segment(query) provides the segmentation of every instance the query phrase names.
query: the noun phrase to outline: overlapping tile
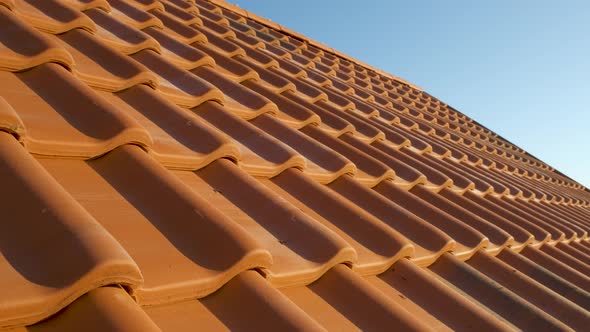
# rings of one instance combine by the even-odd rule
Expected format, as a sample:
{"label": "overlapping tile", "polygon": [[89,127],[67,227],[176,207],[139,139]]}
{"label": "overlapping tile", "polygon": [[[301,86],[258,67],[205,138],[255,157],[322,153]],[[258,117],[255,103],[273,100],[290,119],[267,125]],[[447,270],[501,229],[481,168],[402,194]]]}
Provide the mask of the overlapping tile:
{"label": "overlapping tile", "polygon": [[208,330],[471,330],[583,330],[590,322],[590,247],[588,240],[590,195],[587,189],[414,85],[362,63],[277,24],[219,0],[46,0],[0,1],[0,164],[5,193],[0,202],[5,212],[0,240],[0,329],[27,330],[190,330],[196,325]]}

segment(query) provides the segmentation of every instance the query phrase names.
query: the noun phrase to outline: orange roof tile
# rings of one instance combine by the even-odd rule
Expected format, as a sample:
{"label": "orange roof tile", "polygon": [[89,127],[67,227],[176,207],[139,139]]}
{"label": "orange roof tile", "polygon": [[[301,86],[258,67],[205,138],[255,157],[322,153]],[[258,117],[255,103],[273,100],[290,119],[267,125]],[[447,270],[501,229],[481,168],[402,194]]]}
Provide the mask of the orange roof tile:
{"label": "orange roof tile", "polygon": [[4,189],[0,202],[0,331],[86,331],[281,330],[585,330],[590,322],[590,194],[587,189],[409,82],[369,66],[280,25],[220,0],[0,0],[0,178]]}

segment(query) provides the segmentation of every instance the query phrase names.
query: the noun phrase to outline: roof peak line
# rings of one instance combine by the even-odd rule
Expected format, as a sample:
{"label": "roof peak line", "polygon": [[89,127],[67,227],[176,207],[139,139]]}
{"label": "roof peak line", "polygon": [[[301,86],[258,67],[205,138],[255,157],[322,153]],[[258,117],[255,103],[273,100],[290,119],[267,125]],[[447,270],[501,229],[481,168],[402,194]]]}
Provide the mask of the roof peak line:
{"label": "roof peak line", "polygon": [[289,36],[334,55],[345,60],[390,79],[422,92],[424,91],[422,88],[400,77],[391,74],[370,65],[323,44],[304,35],[270,20],[253,13],[238,6],[227,2],[223,0],[204,0],[243,16],[267,27],[281,32]]}

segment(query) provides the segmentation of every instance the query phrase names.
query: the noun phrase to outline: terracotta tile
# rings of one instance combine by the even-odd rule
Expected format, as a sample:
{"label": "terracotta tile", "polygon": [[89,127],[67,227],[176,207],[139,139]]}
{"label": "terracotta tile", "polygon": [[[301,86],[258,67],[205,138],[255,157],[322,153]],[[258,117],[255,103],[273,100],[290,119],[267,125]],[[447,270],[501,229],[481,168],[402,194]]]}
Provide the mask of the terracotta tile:
{"label": "terracotta tile", "polygon": [[350,244],[355,250],[358,256],[358,260],[354,262],[352,267],[354,271],[360,274],[378,274],[390,267],[392,263],[401,258],[414,256],[414,248],[408,240],[384,223],[347,200],[341,198],[338,194],[306,177],[299,171],[291,169],[284,172],[270,180],[262,182],[268,187],[298,208],[333,231]]}
{"label": "terracotta tile", "polygon": [[193,109],[195,114],[233,139],[238,146],[240,151],[240,158],[237,163],[251,175],[270,177],[274,176],[286,169],[290,167],[305,168],[305,160],[296,151],[269,135],[265,133],[260,129],[219,106],[217,103],[207,102],[198,107]]}
{"label": "terracotta tile", "polygon": [[586,264],[590,263],[590,256],[586,248],[575,242],[572,242],[568,244],[560,243],[556,245],[556,248],[566,253],[582,262]]}
{"label": "terracotta tile", "polygon": [[69,6],[77,10],[81,11],[93,8],[98,8],[106,12],[110,12],[112,9],[110,5],[107,0],[61,0]]}
{"label": "terracotta tile", "polygon": [[331,267],[339,263],[356,261],[357,257],[356,252],[342,239],[320,223],[308,216],[245,173],[229,161],[221,159],[194,173],[178,173],[183,182],[201,194],[211,204],[223,210],[225,214],[255,237],[272,254],[273,262],[271,267],[263,270],[265,277],[276,287],[307,284],[315,280]]}
{"label": "terracotta tile", "polygon": [[417,185],[409,191],[419,197],[429,204],[433,205],[452,216],[482,233],[490,240],[489,244],[485,246],[487,252],[497,252],[509,245],[513,245],[514,239],[510,233],[495,225],[489,221],[473,212],[466,209],[442,196],[427,189],[421,185]]}
{"label": "terracotta tile", "polygon": [[[420,161],[416,157],[402,152],[394,148],[394,146],[383,141],[376,141],[370,144],[371,146],[381,151],[399,164],[399,170],[394,168],[397,176],[402,178],[411,183],[413,182],[412,179],[416,180],[421,176],[425,177],[427,181],[426,185],[430,188],[435,190],[450,187],[453,185],[453,181],[448,176],[432,167]],[[419,174],[417,179],[416,174]]]}
{"label": "terracotta tile", "polygon": [[304,133],[321,143],[334,150],[353,162],[357,167],[358,171],[354,178],[371,187],[377,184],[384,179],[391,179],[395,177],[395,173],[387,165],[371,156],[365,152],[347,143],[343,137],[348,137],[352,134],[348,133],[344,134],[339,138],[335,138],[314,127],[309,126],[302,129]]}
{"label": "terracotta tile", "polygon": [[193,27],[207,37],[207,43],[199,42],[195,44],[204,44],[214,48],[218,52],[226,54],[226,56],[231,57],[236,55],[240,55],[246,52],[234,43],[228,39],[225,38],[229,37],[233,37],[236,35],[233,31],[217,25],[213,24],[216,29],[212,29],[208,26],[204,27],[199,27],[195,26]]}
{"label": "terracotta tile", "polygon": [[280,67],[278,61],[263,52],[265,51],[257,48],[254,48],[238,40],[233,39],[235,40],[231,41],[234,43],[245,51],[246,58],[252,62],[256,63],[263,68],[271,70],[274,68]]}
{"label": "terracotta tile", "polygon": [[38,1],[30,0],[14,0],[14,11],[30,24],[39,30],[54,34],[58,34],[66,32],[70,30],[78,28],[90,31],[96,31],[95,25],[88,17],[65,4],[57,0]]}
{"label": "terracotta tile", "polygon": [[[320,124],[322,120],[319,115],[318,115],[305,106],[314,107],[309,104],[299,103],[293,101],[281,94],[277,94],[265,85],[252,81],[246,81],[244,85],[255,92],[267,98],[275,104],[278,109],[277,116],[282,122],[291,127],[300,128],[309,124]],[[290,89],[286,91],[282,91],[294,95]]]}
{"label": "terracotta tile", "polygon": [[164,11],[152,9],[148,12],[160,20],[164,25],[164,31],[185,44],[191,44],[195,42],[204,42],[208,39],[204,35],[197,30],[191,27],[186,25],[180,20],[174,16]]}
{"label": "terracotta tile", "polygon": [[197,67],[206,65],[213,66],[215,65],[215,60],[205,53],[200,51],[189,45],[184,44],[161,31],[161,30],[154,27],[146,27],[143,31],[155,39],[161,47],[161,53],[166,59],[182,69],[189,70]]}
{"label": "terracotta tile", "polygon": [[219,10],[219,13],[214,10],[219,8],[212,5],[205,1],[196,2],[199,10],[199,15],[200,15],[204,25],[206,25],[205,18],[218,24],[226,26],[229,26],[229,20],[221,15]]}
{"label": "terracotta tile", "polygon": [[10,134],[0,131],[0,165],[3,184],[12,192],[2,200],[2,209],[10,222],[2,223],[1,233],[11,235],[2,237],[0,244],[2,255],[0,261],[0,285],[3,295],[1,299],[0,327],[16,326],[35,323],[57,312],[83,294],[99,286],[111,284],[120,284],[134,289],[142,284],[142,275],[137,266],[127,253],[108,232],[65,191],[24,149]]}
{"label": "terracotta tile", "polygon": [[295,91],[296,89],[295,85],[291,82],[278,75],[271,71],[261,67],[251,61],[248,60],[241,56],[236,56],[235,58],[237,61],[254,70],[258,73],[260,79],[255,79],[257,83],[263,85],[268,89],[273,90],[274,94],[280,94],[286,91]]}
{"label": "terracotta tile", "polygon": [[587,292],[589,291],[589,286],[588,284],[590,280],[587,275],[575,269],[555,258],[538,249],[528,246],[520,253],[530,260],[575,285]]}
{"label": "terracotta tile", "polygon": [[73,67],[74,61],[69,53],[62,47],[52,39],[36,31],[4,7],[0,7],[0,69],[11,71],[21,71],[48,62],[53,62],[58,63],[68,68]]}
{"label": "terracotta tile", "polygon": [[343,135],[342,139],[352,146],[367,153],[372,157],[382,162],[391,168],[395,173],[397,179],[401,179],[400,184],[405,184],[410,187],[420,183],[424,184],[426,180],[425,176],[420,173],[416,170],[398,161],[398,160],[366,143],[362,142],[350,135]]}
{"label": "terracotta tile", "polygon": [[[132,293],[143,304],[158,304],[205,296],[216,290],[239,272],[256,267],[269,267],[272,260],[268,252],[241,228],[208,203],[150,157],[138,147],[128,145],[117,149],[100,158],[89,161],[42,159],[41,163],[90,214],[123,246],[139,267],[145,282]],[[216,252],[215,258],[209,256],[208,252]],[[130,226],[135,231],[129,232]]]}
{"label": "terracotta tile", "polygon": [[[28,151],[40,155],[63,156],[82,158],[89,158],[101,155],[120,145],[131,142],[147,147],[153,143],[148,133],[134,120],[114,107],[60,66],[55,64],[45,64],[30,70],[15,74],[0,71],[1,82],[6,86],[2,96],[14,110],[24,125],[26,133],[22,139]],[[84,110],[84,117],[78,118],[80,110]]]}
{"label": "terracotta tile", "polygon": [[555,229],[563,233],[566,241],[572,240],[582,235],[585,231],[581,228],[574,225],[565,220],[558,223],[559,217],[550,215],[546,213],[542,213],[534,210],[530,204],[522,204],[515,200],[505,197],[501,198],[493,197],[489,197],[488,199],[515,212],[522,216],[527,216],[529,220],[533,220],[546,229]]}
{"label": "terracotta tile", "polygon": [[194,3],[200,8],[198,9],[203,9],[203,8],[209,11],[213,12],[217,14],[222,14],[222,12],[221,8],[215,5],[214,2],[212,2],[205,0],[194,0]]}
{"label": "terracotta tile", "polygon": [[161,83],[157,90],[176,104],[183,107],[194,107],[211,100],[222,103],[225,98],[222,92],[206,81],[186,70],[182,69],[167,61],[165,58],[150,50],[146,50],[132,55],[132,58],[155,73]]}
{"label": "terracotta tile", "polygon": [[173,0],[161,0],[162,5],[163,4],[165,12],[173,16],[182,22],[187,25],[191,25],[195,24],[198,25],[202,25],[202,20],[197,16],[199,11],[195,9],[192,4],[183,1]]}
{"label": "terracotta tile", "polygon": [[262,115],[251,121],[251,123],[270,135],[289,146],[304,157],[306,162],[304,172],[316,181],[323,183],[329,183],[344,174],[353,174],[357,171],[353,163],[343,156],[315,141],[308,136],[296,130],[287,127],[272,117],[267,115]]}
{"label": "terracotta tile", "polygon": [[119,91],[138,84],[146,84],[152,86],[157,86],[159,82],[158,78],[144,66],[130,58],[118,53],[100,40],[84,30],[76,29],[60,35],[59,39],[61,43],[73,57],[76,64],[73,68],[73,72],[82,80],[87,84],[98,89],[110,91]]}
{"label": "terracotta tile", "polygon": [[282,292],[309,315],[328,330],[373,331],[381,330],[385,326],[394,326],[406,331],[428,330],[428,326],[413,316],[401,306],[389,298],[349,269],[343,265],[338,265],[328,272],[320,279],[307,287],[282,289]]}
{"label": "terracotta tile", "polygon": [[[193,330],[195,325],[207,330],[383,330],[383,325],[405,330],[443,330],[584,329],[590,317],[590,245],[588,241],[590,195],[585,188],[463,114],[410,83],[361,62],[276,23],[220,0],[0,0],[0,87],[0,162],[10,194],[1,202],[18,222],[6,224],[2,257],[0,279],[11,296],[0,300],[0,327],[33,330],[85,330],[134,330]],[[25,230],[41,227],[42,232],[31,234]]]}
{"label": "terracotta tile", "polygon": [[124,0],[134,6],[141,8],[143,11],[147,11],[155,9],[158,10],[164,10],[162,3],[158,0]]}
{"label": "terracotta tile", "polygon": [[103,92],[99,94],[113,105],[133,118],[145,128],[153,139],[153,143],[148,151],[161,163],[169,168],[195,170],[200,168],[219,158],[228,158],[236,161],[240,159],[240,152],[238,147],[222,133],[187,110],[178,107],[156,92],[142,84],[115,94]]}
{"label": "terracotta tile", "polygon": [[13,108],[4,98],[0,97],[0,131],[13,135],[18,141],[22,143],[26,134],[26,130],[22,121],[16,112]]}
{"label": "terracotta tile", "polygon": [[226,14],[229,12],[224,12],[224,17],[225,15],[228,19],[229,24],[232,29],[236,30],[249,35],[254,36],[255,36],[255,31],[245,24],[246,19],[240,16],[239,18],[242,22],[235,21],[232,17],[234,16]]}
{"label": "terracotta tile", "polygon": [[588,275],[589,266],[583,261],[569,254],[550,245],[545,245],[540,248],[540,250],[564,263],[578,271],[586,275]]}
{"label": "terracotta tile", "polygon": [[335,116],[340,118],[348,122],[354,126],[355,130],[355,136],[362,141],[367,143],[371,143],[377,140],[383,139],[386,137],[385,133],[375,126],[365,118],[352,112],[343,111],[339,109],[328,103],[321,101],[317,101],[316,105],[324,110],[329,112]]}
{"label": "terracotta tile", "polygon": [[229,27],[230,31],[234,33],[236,38],[244,43],[245,43],[251,47],[256,48],[264,48],[272,46],[275,47],[277,46],[269,43],[266,43],[262,40],[256,37],[253,30],[246,27],[249,33],[244,32],[236,28],[231,21]]}
{"label": "terracotta tile", "polygon": [[341,195],[381,220],[410,240],[415,246],[415,259],[419,260],[420,264],[425,265],[430,264],[444,252],[453,249],[455,245],[455,241],[451,239],[448,235],[411,213],[394,202],[387,199],[376,192],[365,187],[347,176],[344,176],[329,184],[329,187],[337,192]]}
{"label": "terracotta tile", "polygon": [[217,52],[214,48],[201,44],[197,44],[193,44],[193,47],[212,57],[215,61],[216,69],[225,76],[238,83],[248,80],[259,80],[260,78],[258,73],[242,63],[238,60],[241,55],[235,55],[236,59],[226,56],[220,52]]}
{"label": "terracotta tile", "polygon": [[504,250],[497,257],[514,268],[532,278],[536,281],[540,283],[587,310],[590,308],[590,293],[584,290],[567,280],[522,255],[517,254],[509,250]]}
{"label": "terracotta tile", "polygon": [[508,288],[501,287],[499,283],[485,275],[477,269],[467,264],[460,261],[449,254],[445,254],[436,263],[429,267],[429,269],[461,291],[468,293],[471,297],[520,329],[546,329],[565,330],[569,329],[565,322],[560,321],[532,304],[516,294]]}
{"label": "terracotta tile", "polygon": [[518,214],[489,200],[467,191],[464,196],[479,205],[489,209],[524,228],[535,236],[535,240],[539,243],[543,243],[552,239],[556,239],[565,236],[562,232],[546,224],[542,226],[535,222],[526,218],[526,216]]}
{"label": "terracotta tile", "polygon": [[390,200],[397,203],[404,208],[418,217],[428,222],[448,235],[455,240],[457,244],[453,250],[453,255],[463,258],[469,257],[478,250],[488,246],[489,240],[486,236],[476,229],[433,205],[389,182],[384,181],[372,189]]}
{"label": "terracotta tile", "polygon": [[[278,291],[265,282],[263,278],[255,272],[249,270],[239,275],[214,294],[198,301],[187,301],[164,306],[145,308],[146,312],[163,331],[175,331],[192,330],[195,326],[210,331],[247,330],[290,330],[323,331],[322,327]],[[248,299],[247,303],[243,299]]]}
{"label": "terracotta tile", "polygon": [[426,269],[422,269],[407,260],[403,259],[394,264],[390,270],[378,276],[366,278],[370,283],[381,291],[431,328],[438,331],[451,330],[468,330],[472,329],[502,331],[510,331],[517,328],[506,321],[500,319],[492,312],[474,302],[437,278]]}
{"label": "terracotta tile", "polygon": [[576,330],[583,329],[588,323],[590,319],[590,314],[582,308],[558,294],[546,288],[542,285],[529,277],[517,271],[507,264],[498,259],[483,253],[478,253],[468,261],[469,264],[512,291],[535,306]]}
{"label": "terracotta tile", "polygon": [[124,0],[108,0],[108,2],[111,7],[110,15],[111,15],[120,21],[133,27],[140,30],[148,27],[153,26],[159,28],[163,28],[162,22],[154,16],[132,5],[133,4]]}
{"label": "terracotta tile", "polygon": [[[534,241],[534,234],[527,229],[520,225],[512,222],[504,216],[498,213],[496,209],[490,209],[484,206],[478,204],[448,189],[444,189],[439,192],[444,198],[479,216],[512,235],[519,245],[515,244],[512,245],[513,248],[522,248],[522,246]],[[536,229],[540,234],[547,234],[543,231],[540,231]]]}
{"label": "terracotta tile", "polygon": [[[154,18],[146,23],[140,24],[136,27],[130,25],[125,21],[114,15],[106,13],[99,9],[90,9],[83,12],[87,15],[94,21],[97,26],[96,36],[113,48],[125,54],[131,54],[146,49],[151,49],[160,53],[160,46],[158,42],[150,36],[141,31],[140,29],[151,26],[155,26],[160,29],[157,24],[151,22],[159,19]],[[160,22],[159,26],[163,25]]]}
{"label": "terracotta tile", "polygon": [[116,287],[99,287],[85,294],[79,298],[57,315],[37,324],[21,329],[8,330],[13,332],[22,331],[77,331],[81,330],[98,332],[107,330],[116,331],[161,331],[150,318],[133,300],[123,289]]}

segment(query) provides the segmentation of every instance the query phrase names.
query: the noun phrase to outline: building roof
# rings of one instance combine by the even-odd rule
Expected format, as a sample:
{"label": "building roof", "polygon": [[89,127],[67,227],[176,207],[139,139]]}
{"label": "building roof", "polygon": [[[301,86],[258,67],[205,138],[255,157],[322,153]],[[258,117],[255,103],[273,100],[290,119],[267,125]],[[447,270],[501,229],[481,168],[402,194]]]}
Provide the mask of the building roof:
{"label": "building roof", "polygon": [[590,242],[586,239],[590,221],[590,194],[585,188],[414,85],[362,63],[277,24],[221,1],[183,0],[0,0],[0,219],[0,330],[31,331],[335,330],[584,330],[590,323]]}

